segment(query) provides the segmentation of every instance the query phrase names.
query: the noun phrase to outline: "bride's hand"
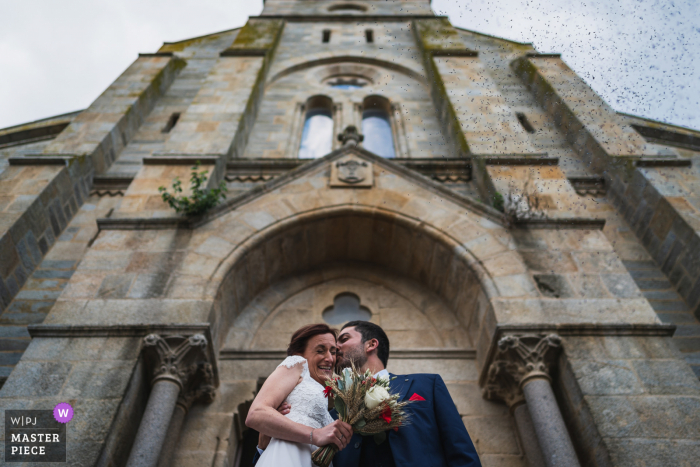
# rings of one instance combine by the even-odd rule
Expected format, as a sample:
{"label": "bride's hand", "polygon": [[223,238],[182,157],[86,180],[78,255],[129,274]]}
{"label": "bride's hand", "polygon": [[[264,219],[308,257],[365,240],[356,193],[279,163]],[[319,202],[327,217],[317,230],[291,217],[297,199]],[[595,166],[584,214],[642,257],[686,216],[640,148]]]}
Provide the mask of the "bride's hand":
{"label": "bride's hand", "polygon": [[335,444],[340,450],[344,449],[347,445],[352,437],[352,428],[348,423],[337,420],[332,423],[322,428],[314,430],[313,435],[313,443],[318,446],[323,446],[331,444]]}

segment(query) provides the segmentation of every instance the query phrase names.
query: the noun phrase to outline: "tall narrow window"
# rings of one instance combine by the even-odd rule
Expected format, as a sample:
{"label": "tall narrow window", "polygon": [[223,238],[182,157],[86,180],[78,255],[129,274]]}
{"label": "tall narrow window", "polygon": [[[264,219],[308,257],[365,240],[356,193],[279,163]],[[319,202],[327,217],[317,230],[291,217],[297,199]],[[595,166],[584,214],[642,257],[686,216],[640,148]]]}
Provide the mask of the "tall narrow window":
{"label": "tall narrow window", "polygon": [[169,119],[165,126],[161,131],[163,133],[169,133],[174,127],[179,119],[181,114],[179,113],[173,113],[169,118]]}
{"label": "tall narrow window", "polygon": [[305,118],[298,157],[306,159],[312,159],[321,157],[331,152],[332,146],[333,127],[332,110],[332,103],[331,99],[325,96],[315,96],[307,100]]}
{"label": "tall narrow window", "polygon": [[394,158],[395,154],[394,141],[390,113],[391,108],[388,100],[379,96],[371,96],[366,98],[363,103],[362,124],[362,133],[364,136],[363,148],[385,158]]}
{"label": "tall narrow window", "polygon": [[324,43],[328,43],[330,42],[331,32],[330,30],[323,30],[322,37],[322,42]]}
{"label": "tall narrow window", "polygon": [[529,133],[535,133],[536,131],[532,125],[527,118],[525,114],[520,112],[516,112],[516,116],[520,123],[523,128]]}
{"label": "tall narrow window", "polygon": [[366,42],[369,43],[373,43],[374,41],[374,39],[373,30],[369,29],[368,28],[365,32]]}

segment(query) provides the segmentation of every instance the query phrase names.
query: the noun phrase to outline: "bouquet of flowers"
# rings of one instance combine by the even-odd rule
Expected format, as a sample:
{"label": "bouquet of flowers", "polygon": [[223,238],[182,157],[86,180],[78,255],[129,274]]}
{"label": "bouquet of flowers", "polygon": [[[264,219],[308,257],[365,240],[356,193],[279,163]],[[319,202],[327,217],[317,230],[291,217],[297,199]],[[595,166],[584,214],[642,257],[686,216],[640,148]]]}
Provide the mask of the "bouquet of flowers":
{"label": "bouquet of flowers", "polygon": [[[358,433],[364,436],[374,436],[375,443],[379,444],[386,439],[386,431],[391,429],[398,430],[399,426],[406,424],[408,420],[408,415],[404,409],[411,401],[398,402],[399,394],[390,394],[389,389],[390,380],[386,378],[374,378],[369,370],[362,374],[354,368],[344,368],[340,375],[334,374],[331,380],[326,381],[325,395],[332,398],[340,420],[351,425],[354,433]],[[312,461],[320,467],[328,467],[338,448],[333,444],[317,448],[312,454]]]}

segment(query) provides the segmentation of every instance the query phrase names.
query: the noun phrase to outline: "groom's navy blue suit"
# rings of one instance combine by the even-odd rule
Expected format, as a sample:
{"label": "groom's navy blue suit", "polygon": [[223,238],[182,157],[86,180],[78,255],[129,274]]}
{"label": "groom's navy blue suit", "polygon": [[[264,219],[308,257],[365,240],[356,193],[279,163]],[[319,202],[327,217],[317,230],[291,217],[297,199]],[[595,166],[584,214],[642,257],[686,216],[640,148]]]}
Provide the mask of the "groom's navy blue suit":
{"label": "groom's navy blue suit", "polygon": [[[387,440],[377,447],[372,437],[365,437],[355,434],[345,449],[337,453],[333,460],[334,467],[388,467],[392,464],[397,467],[481,467],[477,453],[453,401],[441,377],[436,374],[412,374],[410,375],[392,375],[391,393],[400,393],[399,401],[409,400],[414,394],[425,400],[411,402],[406,408],[411,420],[409,424],[388,432]],[[336,419],[338,414],[332,409],[331,414]]]}

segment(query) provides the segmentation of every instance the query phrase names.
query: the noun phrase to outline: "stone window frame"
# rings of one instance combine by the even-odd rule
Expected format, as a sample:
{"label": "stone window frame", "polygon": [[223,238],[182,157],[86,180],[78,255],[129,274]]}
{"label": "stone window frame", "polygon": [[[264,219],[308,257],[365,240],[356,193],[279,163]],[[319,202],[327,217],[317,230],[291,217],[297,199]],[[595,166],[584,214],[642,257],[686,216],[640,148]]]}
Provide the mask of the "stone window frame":
{"label": "stone window frame", "polygon": [[330,103],[329,108],[333,124],[332,145],[330,150],[335,150],[340,147],[340,143],[335,136],[340,133],[342,129],[342,103],[336,102],[329,96],[321,94],[317,94],[310,97],[304,102],[296,102],[287,146],[285,153],[286,158],[298,159],[301,142],[307,111],[315,100],[322,98],[327,99]]}
{"label": "stone window frame", "polygon": [[363,114],[365,102],[369,99],[382,99],[386,104],[384,109],[388,115],[393,138],[395,159],[406,159],[410,158],[410,153],[404,116],[403,107],[399,102],[393,101],[387,97],[375,94],[370,94],[365,97],[362,102],[357,102],[353,103],[354,124],[361,133],[362,126]]}

